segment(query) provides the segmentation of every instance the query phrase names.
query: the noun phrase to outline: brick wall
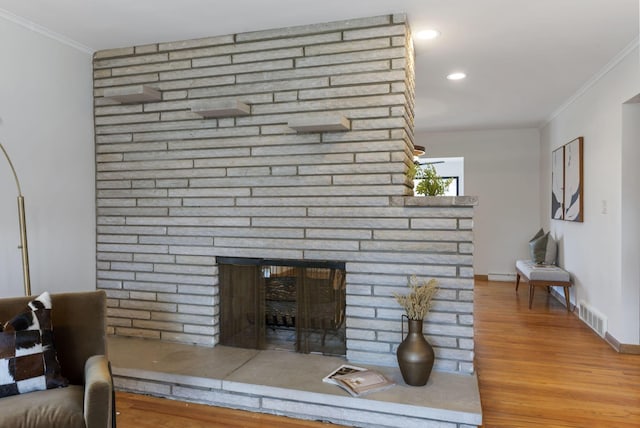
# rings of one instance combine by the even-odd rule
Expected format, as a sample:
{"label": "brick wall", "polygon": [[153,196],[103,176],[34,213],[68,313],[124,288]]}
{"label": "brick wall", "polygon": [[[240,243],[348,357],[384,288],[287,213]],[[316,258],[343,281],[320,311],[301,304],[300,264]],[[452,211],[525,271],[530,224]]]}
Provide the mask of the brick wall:
{"label": "brick wall", "polygon": [[[413,50],[405,15],[389,15],[362,19],[100,51],[94,56],[96,151],[98,288],[107,290],[110,333],[214,346],[218,337],[218,297],[216,256],[225,256],[346,261],[347,278],[347,356],[351,361],[395,365],[395,350],[401,339],[400,309],[391,294],[404,291],[409,275],[438,278],[442,288],[424,329],[436,350],[436,369],[473,372],[473,320],[472,225],[474,198],[413,198],[405,174],[412,152],[414,87]],[[312,119],[329,114],[348,118],[349,132],[297,132],[289,126],[291,121]],[[249,114],[230,117],[202,117],[193,111],[212,101],[218,105],[241,102],[249,106]],[[120,103],[113,94],[141,92],[140,84],[157,93],[159,100]]]}

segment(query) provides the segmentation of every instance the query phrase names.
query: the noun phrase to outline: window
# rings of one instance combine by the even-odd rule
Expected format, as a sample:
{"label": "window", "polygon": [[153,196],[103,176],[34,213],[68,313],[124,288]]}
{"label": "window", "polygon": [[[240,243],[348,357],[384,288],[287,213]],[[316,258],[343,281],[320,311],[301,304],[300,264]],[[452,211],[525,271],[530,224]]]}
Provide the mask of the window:
{"label": "window", "polygon": [[450,184],[445,192],[444,196],[458,196],[460,195],[459,190],[459,177],[457,176],[442,176],[443,179],[450,179],[452,180]]}
{"label": "window", "polygon": [[[443,178],[451,178],[453,179],[449,187],[445,193],[445,196],[459,196],[464,195],[464,157],[430,158],[415,157],[414,161],[418,162],[421,166],[428,165],[433,165],[436,170],[437,174]],[[417,179],[414,183],[414,188],[417,183]]]}

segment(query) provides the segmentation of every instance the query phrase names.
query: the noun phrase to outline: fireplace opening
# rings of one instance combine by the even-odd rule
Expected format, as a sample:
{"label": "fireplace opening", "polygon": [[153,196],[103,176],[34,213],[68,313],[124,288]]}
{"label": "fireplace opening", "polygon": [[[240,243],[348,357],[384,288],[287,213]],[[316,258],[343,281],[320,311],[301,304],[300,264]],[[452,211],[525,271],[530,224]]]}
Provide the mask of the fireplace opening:
{"label": "fireplace opening", "polygon": [[317,353],[342,356],[346,355],[345,312],[346,307],[345,266],[343,262],[281,260],[218,257],[220,300],[220,345],[257,349],[277,349],[294,351],[302,353]]}

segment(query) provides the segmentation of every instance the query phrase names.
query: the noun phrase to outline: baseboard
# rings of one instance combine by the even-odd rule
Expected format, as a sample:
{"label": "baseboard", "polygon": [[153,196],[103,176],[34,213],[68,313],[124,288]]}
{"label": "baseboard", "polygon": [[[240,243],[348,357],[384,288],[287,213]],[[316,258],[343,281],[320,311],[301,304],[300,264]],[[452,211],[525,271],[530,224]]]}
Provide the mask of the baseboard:
{"label": "baseboard", "polygon": [[619,352],[623,354],[627,354],[640,355],[640,345],[628,344],[622,344],[621,343]]}
{"label": "baseboard", "polygon": [[626,344],[621,343],[613,336],[608,332],[605,335],[605,340],[618,352],[623,354],[627,354],[640,355],[640,345]]}
{"label": "baseboard", "polygon": [[488,280],[492,281],[511,282],[515,282],[516,278],[516,277],[515,273],[505,274],[507,273],[489,273],[488,276]]}
{"label": "baseboard", "polygon": [[510,282],[515,282],[516,276],[515,274],[506,274],[494,273],[490,273],[487,275],[474,275],[474,280],[485,281]]}
{"label": "baseboard", "polygon": [[610,344],[612,348],[618,352],[620,352],[620,342],[608,332],[606,332],[605,335],[605,341]]}

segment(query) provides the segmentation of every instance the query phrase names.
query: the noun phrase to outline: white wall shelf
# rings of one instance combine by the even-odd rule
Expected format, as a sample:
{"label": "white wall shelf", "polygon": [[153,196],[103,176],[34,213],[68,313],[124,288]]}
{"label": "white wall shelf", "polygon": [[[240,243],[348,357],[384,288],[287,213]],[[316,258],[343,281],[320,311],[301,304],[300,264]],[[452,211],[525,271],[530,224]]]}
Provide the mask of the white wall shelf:
{"label": "white wall shelf", "polygon": [[290,120],[287,125],[299,133],[320,132],[342,132],[350,130],[350,120],[341,115],[333,114],[309,114],[307,115],[302,115]]}
{"label": "white wall shelf", "polygon": [[250,105],[237,100],[225,100],[221,101],[207,101],[194,104],[191,108],[192,112],[206,118],[217,118],[230,117],[245,116],[250,114]]}
{"label": "white wall shelf", "polygon": [[135,86],[108,88],[104,90],[104,97],[125,104],[160,101],[162,98],[161,92],[147,85],[138,85]]}

